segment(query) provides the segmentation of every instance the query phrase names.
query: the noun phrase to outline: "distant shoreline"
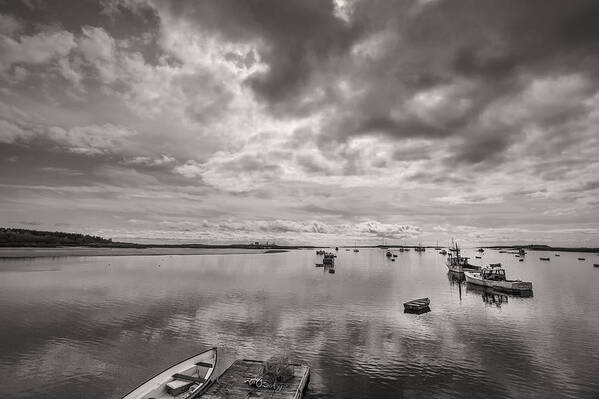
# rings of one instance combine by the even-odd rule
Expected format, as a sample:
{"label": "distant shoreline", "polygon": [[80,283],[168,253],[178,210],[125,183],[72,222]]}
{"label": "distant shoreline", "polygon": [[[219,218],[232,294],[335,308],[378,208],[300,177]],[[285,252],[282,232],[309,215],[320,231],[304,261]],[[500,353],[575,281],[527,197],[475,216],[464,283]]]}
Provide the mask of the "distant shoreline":
{"label": "distant shoreline", "polygon": [[223,255],[256,254],[270,254],[274,253],[289,252],[285,249],[267,250],[261,249],[227,248],[171,248],[163,247],[141,248],[89,247],[82,246],[78,247],[70,246],[68,247],[0,247],[0,259],[21,259],[51,257],[110,256],[162,256],[185,255]]}
{"label": "distant shoreline", "polygon": [[581,247],[577,248],[563,247],[555,247],[544,245],[536,245],[522,245],[500,246],[496,246],[482,247],[485,248],[499,250],[517,250],[521,248],[525,250],[545,251],[566,252],[578,252],[595,253],[599,253],[599,248],[591,248]]}

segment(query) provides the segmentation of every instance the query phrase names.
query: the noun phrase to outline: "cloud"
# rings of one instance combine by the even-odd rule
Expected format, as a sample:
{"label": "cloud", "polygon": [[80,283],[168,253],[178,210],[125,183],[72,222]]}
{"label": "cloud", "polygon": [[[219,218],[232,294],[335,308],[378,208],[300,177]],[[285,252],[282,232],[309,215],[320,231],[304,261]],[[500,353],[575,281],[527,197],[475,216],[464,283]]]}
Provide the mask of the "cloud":
{"label": "cloud", "polygon": [[189,159],[185,164],[178,166],[173,169],[174,172],[178,173],[187,178],[202,177],[203,169],[201,165],[195,161]]}
{"label": "cloud", "polygon": [[0,68],[5,69],[11,65],[16,63],[31,64],[42,64],[56,58],[67,55],[76,45],[73,33],[64,31],[50,32],[43,31],[31,36],[20,36],[17,40],[4,35],[0,37],[0,51],[3,55],[0,64]]}
{"label": "cloud", "polygon": [[11,36],[24,28],[21,23],[18,19],[13,16],[4,14],[0,14],[0,35]]}
{"label": "cloud", "polygon": [[20,140],[26,140],[32,137],[33,133],[25,130],[15,124],[5,120],[0,120],[0,143],[5,143],[9,144],[14,143]]}
{"label": "cloud", "polygon": [[104,125],[98,125],[78,126],[67,130],[59,127],[51,127],[48,132],[48,137],[60,145],[66,147],[69,151],[80,154],[91,155],[95,155],[105,153],[114,153],[121,152],[127,145],[129,139],[138,133],[126,127],[109,124]]}
{"label": "cloud", "polygon": [[77,49],[83,56],[86,61],[95,67],[99,74],[100,79],[105,83],[111,83],[115,81],[118,76],[115,56],[116,46],[114,39],[103,29],[100,27],[84,26],[82,29],[82,34],[77,41]]}
{"label": "cloud", "polygon": [[249,238],[253,236],[277,238],[285,240],[293,239],[308,242],[312,239],[327,240],[341,239],[346,240],[358,239],[363,240],[367,239],[390,238],[400,239],[417,237],[422,231],[420,227],[409,225],[381,223],[377,221],[368,221],[352,224],[347,223],[341,224],[331,224],[320,221],[299,221],[284,219],[276,219],[274,220],[220,221],[211,221],[205,220],[201,222],[179,221],[160,221],[159,226],[171,232],[184,232],[185,237],[191,237],[208,232],[216,239],[230,238],[239,239]]}
{"label": "cloud", "polygon": [[[591,18],[598,9],[594,1],[532,3],[516,1],[508,7],[488,1],[315,1],[207,2],[118,0],[93,4],[70,1],[51,8],[39,3],[32,9],[15,2],[0,19],[3,50],[0,97],[0,148],[4,161],[0,195],[10,213],[32,213],[68,202],[51,196],[70,196],[71,203],[86,209],[90,225],[108,220],[143,220],[142,209],[166,220],[195,216],[210,223],[233,223],[213,228],[233,238],[237,229],[250,235],[259,232],[316,239],[325,236],[412,237],[435,240],[457,232],[476,240],[476,232],[453,228],[467,224],[481,231],[487,228],[515,228],[523,236],[536,234],[549,219],[559,229],[578,227],[577,237],[597,223],[595,177],[599,171],[599,102],[597,25]],[[480,237],[503,239],[506,231],[493,231]],[[134,199],[136,206],[124,207],[122,198]],[[401,226],[419,226],[422,231],[402,230]],[[561,209],[559,217],[543,213]],[[90,197],[109,191],[101,200]],[[32,195],[33,186],[45,194]],[[27,179],[29,189],[18,185]]]}
{"label": "cloud", "polygon": [[[176,159],[165,154],[161,154],[158,158],[152,158],[145,156],[140,156],[126,160],[124,163],[128,165],[143,165],[153,167],[158,166],[169,165],[175,163]],[[184,173],[180,173],[184,175]]]}

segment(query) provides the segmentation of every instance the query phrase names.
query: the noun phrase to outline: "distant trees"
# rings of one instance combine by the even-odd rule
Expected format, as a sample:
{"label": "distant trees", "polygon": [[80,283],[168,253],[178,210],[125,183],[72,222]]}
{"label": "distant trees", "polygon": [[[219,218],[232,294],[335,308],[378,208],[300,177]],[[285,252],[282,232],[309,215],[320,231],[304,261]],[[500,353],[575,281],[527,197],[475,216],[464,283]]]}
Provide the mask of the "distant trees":
{"label": "distant trees", "polygon": [[24,229],[6,228],[0,228],[0,246],[4,247],[15,246],[68,246],[91,245],[104,245],[112,243],[112,239],[107,239],[97,236],[72,233],[59,232],[41,231]]}

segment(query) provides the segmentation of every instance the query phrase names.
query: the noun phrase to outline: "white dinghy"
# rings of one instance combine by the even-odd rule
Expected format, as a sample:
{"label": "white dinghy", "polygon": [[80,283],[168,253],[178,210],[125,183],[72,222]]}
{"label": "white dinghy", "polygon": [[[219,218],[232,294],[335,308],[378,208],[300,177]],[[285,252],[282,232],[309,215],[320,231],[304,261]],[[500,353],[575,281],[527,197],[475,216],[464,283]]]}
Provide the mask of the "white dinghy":
{"label": "white dinghy", "polygon": [[192,399],[198,397],[210,384],[217,377],[224,372],[224,367],[217,367],[218,351],[217,347],[191,357],[165,370],[142,384],[123,397],[122,399]]}

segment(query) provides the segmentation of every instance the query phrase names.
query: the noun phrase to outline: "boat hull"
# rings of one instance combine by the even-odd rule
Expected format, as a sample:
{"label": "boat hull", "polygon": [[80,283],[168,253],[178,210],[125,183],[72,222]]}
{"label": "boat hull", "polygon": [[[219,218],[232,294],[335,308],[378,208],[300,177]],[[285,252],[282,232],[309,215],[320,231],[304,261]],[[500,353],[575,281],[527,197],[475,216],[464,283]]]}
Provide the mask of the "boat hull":
{"label": "boat hull", "polygon": [[479,273],[469,272],[465,272],[466,282],[472,284],[487,287],[493,288],[497,290],[508,292],[523,292],[532,291],[532,282],[525,282],[517,280],[504,280],[506,281],[489,280],[483,279]]}

